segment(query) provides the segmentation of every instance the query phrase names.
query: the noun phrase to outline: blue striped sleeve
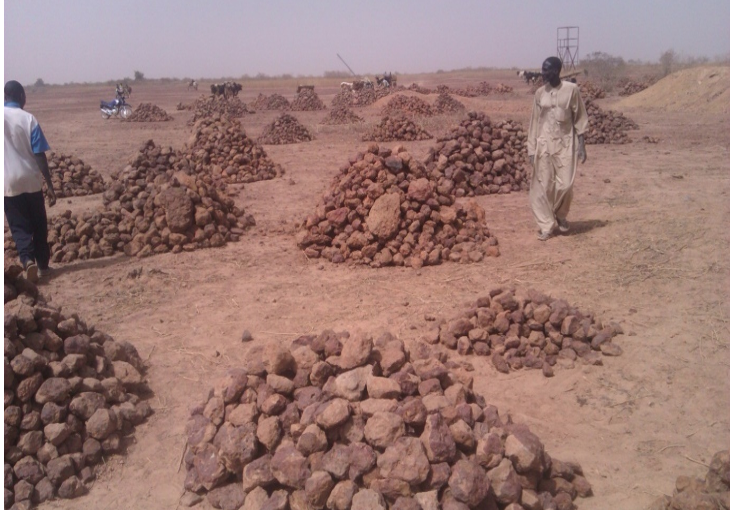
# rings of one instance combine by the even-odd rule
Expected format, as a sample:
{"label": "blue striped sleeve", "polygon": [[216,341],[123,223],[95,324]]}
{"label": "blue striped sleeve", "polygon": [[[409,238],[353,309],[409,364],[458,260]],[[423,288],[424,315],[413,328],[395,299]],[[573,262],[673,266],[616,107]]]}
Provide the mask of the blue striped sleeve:
{"label": "blue striped sleeve", "polygon": [[31,144],[32,150],[34,154],[39,154],[49,150],[50,147],[47,141],[39,124],[37,124],[32,128],[31,135]]}

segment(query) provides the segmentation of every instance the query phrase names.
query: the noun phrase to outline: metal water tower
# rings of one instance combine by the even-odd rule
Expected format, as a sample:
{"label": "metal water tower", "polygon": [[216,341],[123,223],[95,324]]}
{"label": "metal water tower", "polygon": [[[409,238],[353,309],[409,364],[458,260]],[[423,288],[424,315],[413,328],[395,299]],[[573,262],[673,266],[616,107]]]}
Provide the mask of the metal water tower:
{"label": "metal water tower", "polygon": [[557,56],[562,62],[562,67],[563,71],[568,71],[575,70],[579,62],[578,52],[579,44],[579,26],[567,26],[565,27],[558,27],[557,32]]}

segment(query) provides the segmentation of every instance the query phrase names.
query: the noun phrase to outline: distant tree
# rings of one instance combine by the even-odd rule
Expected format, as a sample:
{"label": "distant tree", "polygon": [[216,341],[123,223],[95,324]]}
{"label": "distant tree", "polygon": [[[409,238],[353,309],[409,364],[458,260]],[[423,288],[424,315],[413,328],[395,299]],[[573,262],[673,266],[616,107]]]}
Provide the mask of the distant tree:
{"label": "distant tree", "polygon": [[602,52],[595,52],[588,55],[583,59],[582,63],[591,79],[596,82],[606,91],[611,91],[625,70],[626,64],[622,57],[618,57]]}
{"label": "distant tree", "polygon": [[42,78],[38,78],[34,84],[35,87],[44,87],[45,85],[45,83],[43,79]]}
{"label": "distant tree", "polygon": [[144,73],[140,71],[136,70],[134,72],[134,80],[137,81],[142,81],[146,78],[144,78]]}
{"label": "distant tree", "polygon": [[678,63],[678,56],[673,49],[669,49],[662,53],[659,59],[663,74],[665,76],[672,72],[673,67]]}

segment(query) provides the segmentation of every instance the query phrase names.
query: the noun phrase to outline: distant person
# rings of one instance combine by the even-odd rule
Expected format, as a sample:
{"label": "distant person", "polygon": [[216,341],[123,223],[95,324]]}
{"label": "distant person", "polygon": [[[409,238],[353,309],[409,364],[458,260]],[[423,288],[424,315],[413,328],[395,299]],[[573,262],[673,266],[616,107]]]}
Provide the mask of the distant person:
{"label": "distant person", "polygon": [[587,159],[585,147],[584,134],[588,126],[588,116],[577,84],[559,80],[562,64],[558,57],[549,57],[543,62],[542,69],[543,86],[536,91],[529,127],[528,140],[528,153],[533,172],[529,195],[531,208],[539,229],[538,240],[545,241],[550,238],[557,227],[562,234],[568,232],[569,226],[567,219],[573,194],[572,190],[578,158],[583,164]]}
{"label": "distant person", "polygon": [[4,212],[22,264],[28,280],[35,281],[49,273],[50,250],[47,240],[48,230],[46,212],[42,188],[44,179],[46,183],[49,207],[55,204],[56,200],[45,152],[50,149],[42,130],[35,117],[31,114],[23,110],[26,102],[26,95],[23,87],[18,81],[7,81],[4,88]]}

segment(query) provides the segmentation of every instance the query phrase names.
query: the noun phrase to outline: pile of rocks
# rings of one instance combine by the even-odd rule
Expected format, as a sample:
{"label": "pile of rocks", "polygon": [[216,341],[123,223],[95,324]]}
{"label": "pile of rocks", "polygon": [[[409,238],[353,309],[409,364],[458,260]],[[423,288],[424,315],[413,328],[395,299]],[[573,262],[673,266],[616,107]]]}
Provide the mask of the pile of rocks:
{"label": "pile of rocks", "polygon": [[196,123],[193,134],[186,147],[183,157],[189,162],[192,169],[198,174],[210,173],[215,181],[219,179],[226,183],[247,183],[272,179],[283,174],[282,168],[271,161],[264,149],[247,136],[238,120],[220,116],[204,119]]}
{"label": "pile of rocks", "polygon": [[54,152],[50,152],[48,156],[48,163],[54,192],[58,198],[64,197],[81,196],[100,193],[104,191],[105,184],[101,175],[87,164],[77,157]]}
{"label": "pile of rocks", "polygon": [[728,508],[730,499],[730,450],[723,450],[716,453],[713,457],[704,480],[681,475],[677,478],[673,496],[663,496],[659,498],[650,506],[648,510],[684,510],[715,509]]}
{"label": "pile of rocks", "polygon": [[513,92],[513,88],[509,86],[502,83],[497,84],[494,88],[493,86],[492,93],[499,94],[504,94],[511,93]]}
{"label": "pile of rocks", "polygon": [[441,192],[458,197],[510,192],[529,189],[529,172],[526,167],[527,155],[525,145],[527,135],[520,123],[513,121],[503,121],[494,123],[483,113],[471,111],[460,124],[444,137],[440,138],[435,146],[430,149],[425,161],[429,173],[436,182]]}
{"label": "pile of rocks", "polygon": [[408,142],[412,142],[416,140],[428,140],[433,137],[421,126],[415,123],[413,119],[409,119],[403,114],[399,114],[393,117],[389,116],[382,117],[381,121],[361,137],[362,141],[386,142],[401,141]]}
{"label": "pile of rocks", "polygon": [[220,116],[232,118],[237,118],[242,117],[246,114],[255,113],[237,97],[233,97],[227,98],[223,96],[212,96],[202,96],[193,104],[194,115],[187,125],[194,125],[198,120],[206,118]]}
{"label": "pile of rocks", "polygon": [[511,87],[501,84],[497,87],[494,87],[487,82],[483,81],[476,85],[469,85],[463,89],[451,89],[446,86],[440,87],[437,91],[441,93],[444,92],[464,97],[471,97],[486,96],[495,93],[505,93],[514,91]]}
{"label": "pile of rocks", "polygon": [[639,129],[639,126],[633,121],[622,114],[611,110],[607,111],[603,110],[593,102],[591,101],[585,103],[589,119],[589,126],[585,136],[585,142],[588,144],[621,144],[630,143],[631,140],[626,132],[630,130]]}
{"label": "pile of rocks", "polygon": [[135,108],[131,116],[125,120],[132,122],[152,122],[169,121],[173,119],[166,111],[156,105],[149,103],[142,103],[136,108]]}
{"label": "pile of rocks", "polygon": [[546,377],[554,376],[553,368],[558,362],[561,366],[572,367],[576,361],[592,365],[602,365],[603,356],[619,356],[623,350],[611,340],[618,334],[622,334],[622,329],[615,321],[605,324],[591,314],[584,314],[563,300],[553,298],[533,290],[520,296],[513,288],[496,288],[477,300],[473,306],[457,317],[445,322],[436,330],[424,339],[431,344],[439,343],[464,355],[472,353],[483,356],[491,356],[492,363],[499,372],[507,373],[512,369],[530,368],[542,370]]}
{"label": "pile of rocks", "polygon": [[374,340],[368,335],[324,331],[319,335],[298,337],[289,348],[274,342],[257,351],[250,349],[246,368],[231,369],[215,383],[205,399],[193,408],[186,429],[187,436],[185,489],[206,494],[212,507],[224,509],[320,509],[338,510],[503,509],[572,509],[574,498],[592,496],[592,489],[579,464],[554,459],[531,429],[503,415],[472,389],[471,365],[447,361],[444,354],[423,343],[406,345],[388,332]]}
{"label": "pile of rocks", "polygon": [[313,89],[302,89],[296,96],[290,105],[290,110],[295,111],[310,111],[325,110],[326,106]]}
{"label": "pile of rocks", "polygon": [[332,109],[324,118],[321,122],[321,124],[332,125],[340,125],[365,122],[363,121],[365,120],[353,112],[350,108],[342,106],[337,106]]}
{"label": "pile of rocks", "polygon": [[148,391],[143,377],[144,365],[135,347],[126,341],[118,341],[88,325],[75,314],[67,314],[45,301],[34,284],[24,280],[21,266],[13,265],[5,268],[5,328],[5,391],[4,430],[5,508],[26,508],[56,498],[74,498],[86,493],[95,476],[95,467],[105,457],[119,451],[123,442],[152,412],[150,405],[139,397]]}
{"label": "pile of rocks", "polygon": [[652,77],[648,77],[641,81],[629,80],[625,81],[620,84],[618,94],[621,96],[627,96],[635,94],[642,91],[651,86],[658,80]]}
{"label": "pile of rocks", "polygon": [[321,257],[337,264],[346,261],[378,267],[394,265],[418,268],[424,265],[436,265],[446,260],[460,262],[478,262],[485,256],[499,256],[498,243],[485,226],[485,211],[474,203],[455,205],[454,197],[429,180],[427,170],[400,145],[391,150],[371,143],[366,153],[360,152],[349,159],[349,163],[343,166],[313,214],[307,217],[298,236],[298,245],[310,259]]}
{"label": "pile of rocks", "polygon": [[407,90],[413,91],[421,94],[425,94],[425,95],[433,93],[434,92],[430,89],[425,87],[423,87],[415,83],[412,83],[408,88],[407,86]]}
{"label": "pile of rocks", "polygon": [[286,113],[283,113],[266,127],[258,139],[258,143],[273,145],[300,143],[313,140],[314,138],[307,128],[300,123],[297,118]]}
{"label": "pile of rocks", "polygon": [[389,88],[382,87],[378,88],[362,88],[354,93],[352,99],[352,106],[359,107],[367,106],[372,104],[378,100],[391,94],[392,90]]}
{"label": "pile of rocks", "polygon": [[423,116],[433,116],[435,113],[431,106],[425,101],[419,98],[414,96],[397,95],[390,99],[381,111],[381,115],[386,116],[394,114],[409,114]]}
{"label": "pile of rocks", "polygon": [[340,108],[349,108],[353,106],[354,92],[349,89],[342,88],[334,97],[331,102],[331,106],[333,109]]}
{"label": "pile of rocks", "polygon": [[605,90],[600,86],[591,81],[585,81],[578,84],[580,91],[582,99],[586,102],[606,97]]}
{"label": "pile of rocks", "polygon": [[464,105],[459,101],[455,99],[448,94],[444,93],[440,93],[434,103],[433,106],[434,111],[440,114],[461,112],[466,109]]}
{"label": "pile of rocks", "polygon": [[269,96],[260,93],[258,96],[250,105],[254,110],[290,110],[290,103],[284,96],[275,93]]}

